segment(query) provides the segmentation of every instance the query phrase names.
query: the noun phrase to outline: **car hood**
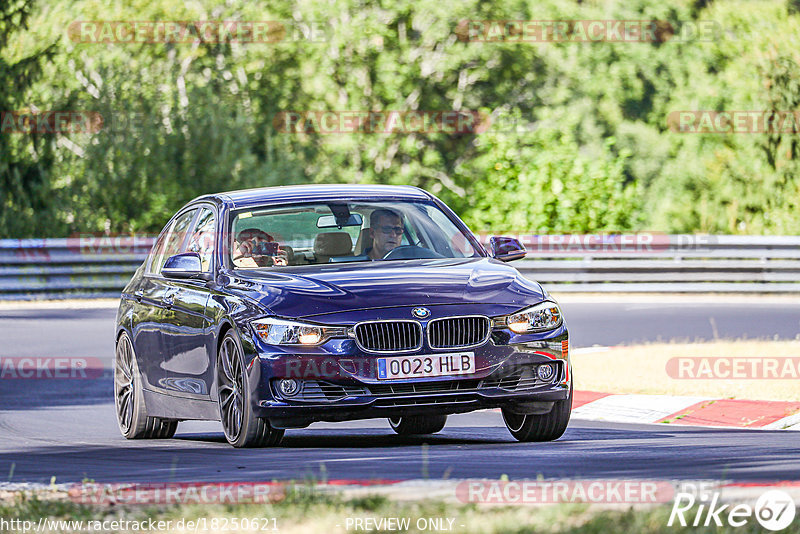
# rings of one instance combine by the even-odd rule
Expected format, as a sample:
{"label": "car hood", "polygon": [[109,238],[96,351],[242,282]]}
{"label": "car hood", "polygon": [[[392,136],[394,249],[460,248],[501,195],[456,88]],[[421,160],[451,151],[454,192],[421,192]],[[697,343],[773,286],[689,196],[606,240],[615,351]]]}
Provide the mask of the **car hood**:
{"label": "car hood", "polygon": [[546,296],[540,285],[523,277],[515,268],[493,259],[485,258],[436,259],[337,264],[308,267],[292,267],[279,270],[239,270],[229,273],[228,289],[242,293],[259,302],[274,314],[286,317],[306,317],[355,310],[392,307],[464,304],[483,304],[489,306],[485,313],[493,313],[491,309],[505,310],[539,302]]}

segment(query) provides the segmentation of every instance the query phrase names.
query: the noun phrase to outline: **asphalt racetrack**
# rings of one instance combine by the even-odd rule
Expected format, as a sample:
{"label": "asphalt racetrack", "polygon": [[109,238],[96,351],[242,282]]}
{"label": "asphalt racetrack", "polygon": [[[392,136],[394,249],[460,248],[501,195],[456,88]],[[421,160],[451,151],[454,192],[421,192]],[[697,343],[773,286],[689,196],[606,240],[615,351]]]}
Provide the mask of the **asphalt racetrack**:
{"label": "asphalt racetrack", "polygon": [[[800,479],[800,456],[795,432],[714,429],[596,422],[573,419],[564,437],[553,443],[519,444],[506,431],[500,413],[488,411],[452,416],[442,433],[422,439],[396,437],[384,419],[334,424],[317,423],[306,429],[288,431],[280,448],[236,451],[225,443],[219,423],[189,422],[180,425],[175,439],[163,441],[125,441],[117,431],[112,400],[113,309],[25,309],[0,309],[0,357],[45,357],[64,356],[100,358],[105,368],[100,377],[92,380],[0,380],[0,482],[78,482],[84,479],[106,482],[222,481],[321,478],[340,479],[497,478],[504,474],[513,479],[530,478],[703,479],[762,481]],[[689,302],[617,302],[600,299],[580,300],[573,298],[562,302],[575,347],[676,339],[699,340],[748,338],[795,339],[800,331],[800,307],[792,300]]]}

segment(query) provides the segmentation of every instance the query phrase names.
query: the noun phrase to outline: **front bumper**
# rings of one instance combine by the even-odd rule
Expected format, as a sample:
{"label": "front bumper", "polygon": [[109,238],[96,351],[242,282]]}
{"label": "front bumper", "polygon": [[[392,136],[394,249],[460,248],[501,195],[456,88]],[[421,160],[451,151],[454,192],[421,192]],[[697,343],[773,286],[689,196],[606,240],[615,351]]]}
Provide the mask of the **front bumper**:
{"label": "front bumper", "polygon": [[[547,413],[555,401],[568,399],[571,382],[567,329],[563,326],[553,332],[517,336],[501,330],[494,331],[487,344],[469,350],[475,353],[476,371],[471,375],[428,378],[377,380],[377,361],[382,355],[360,353],[350,340],[331,340],[322,354],[309,350],[305,354],[264,352],[256,358],[259,377],[254,406],[258,416],[268,418],[276,428],[303,427],[317,421],[338,421],[431,414],[452,414],[490,408],[507,408],[525,413]],[[282,395],[277,385],[280,379],[295,379],[301,384],[301,393],[290,397]],[[556,374],[548,380],[539,379],[535,370],[542,365],[554,366]]]}
{"label": "front bumper", "polygon": [[[280,401],[261,401],[262,416],[269,418],[273,426],[280,428],[304,427],[316,421],[343,421],[361,419],[394,417],[431,414],[442,415],[468,412],[481,409],[506,408],[527,412],[548,413],[554,402],[567,399],[570,390],[564,386],[553,386],[523,393],[512,393],[496,388],[466,388],[456,391],[442,391],[419,393],[374,395],[370,394],[351,396],[324,404],[296,404]],[[421,383],[427,387],[431,384]]]}

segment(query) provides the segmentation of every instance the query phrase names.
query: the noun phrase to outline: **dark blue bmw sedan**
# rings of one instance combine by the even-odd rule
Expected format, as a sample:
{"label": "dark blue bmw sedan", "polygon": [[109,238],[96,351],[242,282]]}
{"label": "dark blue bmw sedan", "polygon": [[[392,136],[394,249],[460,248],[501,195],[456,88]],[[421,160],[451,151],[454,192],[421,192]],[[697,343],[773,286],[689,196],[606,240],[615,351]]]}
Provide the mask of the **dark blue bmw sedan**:
{"label": "dark blue bmw sedan", "polygon": [[198,197],[178,211],[161,232],[149,256],[124,289],[116,321],[115,404],[120,431],[127,438],[171,438],[182,420],[221,420],[227,442],[236,447],[277,445],[287,428],[303,428],[314,422],[386,417],[398,434],[427,434],[441,431],[449,414],[498,407],[511,434],[520,441],[549,441],[562,436],[568,423],[573,399],[567,328],[558,305],[539,284],[524,277],[506,262],[523,257],[526,251],[515,238],[493,237],[488,252],[457,216],[433,195],[413,187],[350,185],[272,187]]}

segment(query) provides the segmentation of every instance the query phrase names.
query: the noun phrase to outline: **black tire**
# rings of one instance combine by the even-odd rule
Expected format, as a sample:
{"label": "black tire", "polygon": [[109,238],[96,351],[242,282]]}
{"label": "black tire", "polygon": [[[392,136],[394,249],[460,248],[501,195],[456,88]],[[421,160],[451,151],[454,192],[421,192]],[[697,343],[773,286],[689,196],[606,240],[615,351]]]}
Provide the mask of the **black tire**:
{"label": "black tire", "polygon": [[447,420],[447,415],[435,415],[431,416],[419,415],[414,416],[408,416],[393,418],[389,418],[389,422],[393,430],[400,435],[414,435],[433,434],[443,430]]}
{"label": "black tire", "polygon": [[137,361],[130,338],[124,331],[117,340],[114,374],[115,408],[119,430],[126,439],[168,439],[173,437],[177,429],[178,421],[148,416],[143,394],[143,387]]}
{"label": "black tire", "polygon": [[556,440],[564,434],[570,419],[573,394],[573,388],[570,386],[570,392],[567,399],[555,402],[551,411],[546,414],[526,414],[522,415],[513,413],[505,408],[502,409],[503,418],[508,429],[514,438],[521,442],[542,442]]}
{"label": "black tire", "polygon": [[272,428],[268,420],[256,417],[252,405],[252,400],[240,344],[233,330],[228,330],[221,343],[217,358],[216,381],[220,416],[226,440],[235,448],[248,448],[274,446],[279,444],[284,434],[284,430]]}

